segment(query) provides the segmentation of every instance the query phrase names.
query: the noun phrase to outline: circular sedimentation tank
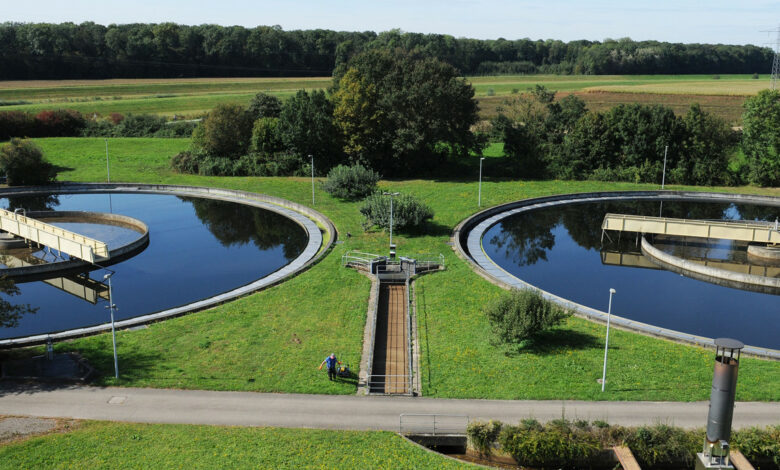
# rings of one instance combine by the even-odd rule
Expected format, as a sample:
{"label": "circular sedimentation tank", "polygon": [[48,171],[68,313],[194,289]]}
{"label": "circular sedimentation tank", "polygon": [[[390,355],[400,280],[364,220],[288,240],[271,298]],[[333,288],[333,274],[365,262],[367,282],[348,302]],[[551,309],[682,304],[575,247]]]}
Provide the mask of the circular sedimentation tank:
{"label": "circular sedimentation tank", "polygon": [[[727,334],[747,342],[746,353],[780,359],[780,297],[777,290],[752,291],[711,276],[694,278],[689,273],[671,270],[643,253],[641,236],[630,233],[607,233],[602,240],[601,224],[606,213],[611,213],[693,219],[774,221],[780,211],[780,198],[723,194],[667,191],[635,191],[562,195],[519,201],[487,209],[462,222],[455,230],[456,251],[472,263],[478,273],[504,287],[528,287],[540,289],[546,297],[574,310],[578,315],[605,322],[609,288],[616,288],[612,321],[621,327],[680,341],[710,346],[713,338]],[[704,239],[660,237],[652,240],[652,247],[665,256],[736,275],[758,273],[773,282],[780,278],[780,264],[771,260],[757,261],[747,253],[748,243]]]}
{"label": "circular sedimentation tank", "polygon": [[[283,199],[241,191],[183,186],[132,184],[67,184],[30,188],[9,188],[0,192],[6,206],[49,211],[56,209],[56,214],[44,214],[46,222],[106,242],[112,254],[109,263],[120,261],[108,268],[116,273],[111,277],[113,302],[118,306],[116,327],[124,328],[204,309],[276,284],[305,269],[324,255],[337,237],[335,227],[327,218],[315,210]],[[110,329],[104,266],[87,265],[50,275],[38,276],[32,283],[23,278],[16,284],[21,293],[5,299],[16,305],[29,304],[35,312],[24,314],[12,325],[0,325],[0,346],[6,347],[44,342],[50,337],[54,340],[96,333]],[[24,255],[84,265],[79,261],[58,259],[44,248],[33,247]],[[91,220],[72,218],[83,211],[94,213]],[[112,217],[113,224],[102,223]],[[128,253],[128,247],[139,248]]]}

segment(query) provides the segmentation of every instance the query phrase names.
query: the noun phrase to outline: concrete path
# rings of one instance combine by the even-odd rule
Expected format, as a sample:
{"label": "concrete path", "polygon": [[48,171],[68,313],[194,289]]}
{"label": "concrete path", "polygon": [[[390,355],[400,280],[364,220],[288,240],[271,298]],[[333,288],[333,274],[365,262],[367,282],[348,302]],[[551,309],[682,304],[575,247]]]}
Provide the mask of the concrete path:
{"label": "concrete path", "polygon": [[[0,414],[156,423],[174,423],[322,428],[328,429],[383,430],[398,431],[400,413],[466,414],[470,419],[497,419],[511,423],[530,417],[544,421],[565,416],[570,419],[605,420],[614,424],[632,425],[664,423],[685,427],[704,427],[709,403],[641,402],[521,401],[484,400],[462,400],[400,397],[307,395],[125,388],[106,388],[71,386],[19,386],[3,385],[0,389]],[[739,402],[734,408],[734,427],[780,424],[780,403]]]}

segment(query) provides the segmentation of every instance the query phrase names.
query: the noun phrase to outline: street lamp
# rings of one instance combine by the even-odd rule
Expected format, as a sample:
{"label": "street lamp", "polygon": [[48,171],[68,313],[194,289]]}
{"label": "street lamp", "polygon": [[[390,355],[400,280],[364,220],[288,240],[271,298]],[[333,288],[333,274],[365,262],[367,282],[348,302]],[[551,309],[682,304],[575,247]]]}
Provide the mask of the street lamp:
{"label": "street lamp", "polygon": [[312,205],[316,204],[315,203],[315,195],[314,176],[315,172],[314,167],[314,160],[313,155],[310,154],[309,156],[311,160],[311,173],[312,193]]}
{"label": "street lamp", "polygon": [[616,291],[614,288],[610,288],[609,292],[610,294],[609,298],[608,313],[607,324],[606,337],[604,357],[603,372],[601,383],[602,387],[601,391],[604,392],[605,387],[606,375],[607,357],[609,337],[610,323],[611,312],[612,298]]}
{"label": "street lamp", "polygon": [[117,307],[113,304],[112,293],[111,277],[116,273],[112,271],[104,275],[103,279],[108,281],[109,295],[109,304],[106,308],[110,309],[111,326],[112,332],[113,352],[114,360],[115,378],[118,379],[118,364],[116,342],[115,328],[114,313],[114,309]]}
{"label": "street lamp", "polygon": [[383,195],[389,195],[391,200],[390,205],[390,252],[392,258],[395,254],[395,246],[392,239],[393,235],[393,197],[399,195],[399,192],[383,192]]}
{"label": "street lamp", "polygon": [[662,184],[661,188],[663,191],[665,184],[665,172],[667,160],[668,144],[666,147],[665,145],[664,158],[662,176]]}
{"label": "street lamp", "polygon": [[110,173],[109,160],[108,145],[108,141],[106,138],[105,141],[106,155],[107,175],[107,182],[111,183],[110,182]]}
{"label": "street lamp", "polygon": [[478,207],[481,207],[481,192],[482,172],[482,167],[483,161],[486,159],[483,157],[480,158],[479,167],[479,182],[478,203]]}

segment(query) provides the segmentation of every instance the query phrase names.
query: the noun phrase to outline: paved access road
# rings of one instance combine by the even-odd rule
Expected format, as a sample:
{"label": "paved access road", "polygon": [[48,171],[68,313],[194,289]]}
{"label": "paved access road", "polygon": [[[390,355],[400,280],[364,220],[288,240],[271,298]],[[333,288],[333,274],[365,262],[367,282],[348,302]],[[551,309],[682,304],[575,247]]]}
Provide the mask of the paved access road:
{"label": "paved access road", "polygon": [[[706,423],[709,402],[610,402],[467,400],[398,397],[309,395],[129,388],[58,386],[3,385],[0,389],[0,414],[155,423],[177,423],[223,425],[298,427],[333,429],[376,430],[398,431],[400,413],[466,414],[470,419],[497,419],[511,423],[531,417],[544,421],[565,416],[569,419],[605,420],[613,424],[632,425],[664,423],[685,427],[703,427]],[[735,427],[776,424],[780,423],[780,403],[739,402],[735,407],[733,423]]]}

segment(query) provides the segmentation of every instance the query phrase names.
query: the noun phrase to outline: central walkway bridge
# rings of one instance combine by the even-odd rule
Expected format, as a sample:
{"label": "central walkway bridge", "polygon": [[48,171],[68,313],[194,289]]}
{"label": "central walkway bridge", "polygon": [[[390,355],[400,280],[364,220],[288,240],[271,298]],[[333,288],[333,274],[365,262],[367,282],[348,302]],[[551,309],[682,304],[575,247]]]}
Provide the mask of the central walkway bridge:
{"label": "central walkway bridge", "polygon": [[11,234],[37,244],[46,246],[75,258],[94,263],[104,261],[109,258],[109,251],[106,243],[76,233],[65,229],[30,218],[23,214],[0,209],[0,229]]}
{"label": "central walkway bridge", "polygon": [[650,234],[657,234],[686,237],[711,238],[724,239],[758,243],[780,244],[780,228],[777,221],[773,223],[745,221],[716,221],[683,219],[607,213],[604,218],[602,225],[602,231],[623,231]]}

